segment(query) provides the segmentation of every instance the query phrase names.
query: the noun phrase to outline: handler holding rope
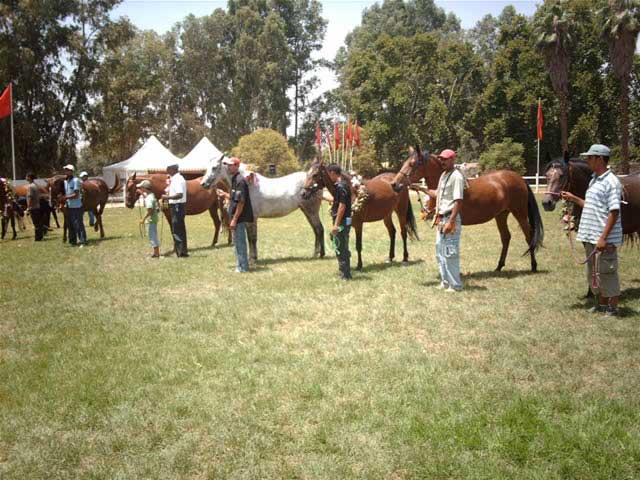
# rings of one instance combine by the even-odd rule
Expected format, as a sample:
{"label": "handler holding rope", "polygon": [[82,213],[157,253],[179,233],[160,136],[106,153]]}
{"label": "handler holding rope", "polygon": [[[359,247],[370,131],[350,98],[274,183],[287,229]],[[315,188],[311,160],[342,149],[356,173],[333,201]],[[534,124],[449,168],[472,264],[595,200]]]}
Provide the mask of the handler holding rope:
{"label": "handler holding rope", "polygon": [[590,147],[589,151],[580,155],[586,157],[589,166],[594,172],[584,200],[569,192],[562,191],[562,199],[573,202],[583,208],[576,239],[583,242],[587,257],[587,275],[588,283],[596,299],[596,304],[590,308],[591,313],[605,311],[605,317],[617,317],[620,292],[617,249],[623,242],[623,236],[620,213],[622,188],[619,180],[608,167],[610,149],[604,145],[595,144]]}
{"label": "handler holding rope", "polygon": [[351,201],[351,192],[349,187],[342,177],[342,171],[340,166],[336,164],[331,164],[326,168],[331,181],[335,183],[336,193],[332,206],[331,214],[333,221],[333,225],[331,233],[335,248],[339,266],[340,278],[344,280],[349,280],[352,278],[350,268],[349,234],[352,222]]}

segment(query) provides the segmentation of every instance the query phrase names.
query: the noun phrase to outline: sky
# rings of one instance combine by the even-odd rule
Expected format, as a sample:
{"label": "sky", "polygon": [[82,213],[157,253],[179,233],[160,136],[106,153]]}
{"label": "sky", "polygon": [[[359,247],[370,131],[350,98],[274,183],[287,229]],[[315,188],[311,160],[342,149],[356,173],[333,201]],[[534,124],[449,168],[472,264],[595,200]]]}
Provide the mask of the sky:
{"label": "sky", "polygon": [[[175,24],[190,14],[197,16],[208,15],[218,8],[226,8],[227,0],[125,0],[113,12],[113,17],[127,16],[138,28],[145,30],[154,30],[161,34],[166,32]],[[323,0],[323,17],[328,20],[327,31],[322,49],[318,57],[333,60],[337,51],[344,43],[344,37],[360,23],[363,10],[377,2],[372,0]],[[436,4],[446,11],[455,13],[460,19],[463,28],[470,29],[483,17],[489,13],[497,17],[506,5],[513,5],[520,14],[532,15],[541,0],[495,1],[491,0],[436,0]],[[316,72],[320,80],[319,86],[311,97],[316,97],[328,90],[335,88],[337,84],[334,74],[329,69],[322,69]]]}

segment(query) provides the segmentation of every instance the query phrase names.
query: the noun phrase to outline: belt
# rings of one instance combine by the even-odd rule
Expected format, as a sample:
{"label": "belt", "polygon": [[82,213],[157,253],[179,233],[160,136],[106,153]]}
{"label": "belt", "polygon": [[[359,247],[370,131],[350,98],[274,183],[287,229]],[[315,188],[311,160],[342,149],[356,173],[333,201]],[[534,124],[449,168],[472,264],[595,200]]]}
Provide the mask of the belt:
{"label": "belt", "polygon": [[439,214],[440,217],[447,217],[451,215],[452,211],[453,210],[451,210],[447,212],[442,214]]}

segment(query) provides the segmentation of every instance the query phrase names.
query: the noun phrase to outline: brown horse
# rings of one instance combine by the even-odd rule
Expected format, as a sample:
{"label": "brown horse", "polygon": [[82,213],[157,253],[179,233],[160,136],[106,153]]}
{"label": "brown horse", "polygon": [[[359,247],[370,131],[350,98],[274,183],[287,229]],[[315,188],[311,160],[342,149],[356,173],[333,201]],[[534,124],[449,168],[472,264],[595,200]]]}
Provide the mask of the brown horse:
{"label": "brown horse", "polygon": [[[215,227],[212,246],[217,244],[220,229],[223,221],[228,233],[228,244],[232,244],[232,236],[231,231],[228,227],[229,224],[227,212],[224,208],[223,202],[219,200],[214,188],[208,189],[203,188],[200,184],[202,177],[186,181],[187,189],[186,215],[196,215],[208,210]],[[125,203],[128,208],[133,208],[140,195],[137,184],[144,180],[149,180],[152,185],[152,191],[158,199],[165,194],[168,184],[168,174],[155,174],[138,176],[134,173],[127,181]],[[168,223],[171,227],[170,209],[163,209],[164,213]],[[226,188],[221,185],[220,188]],[[220,214],[217,212],[220,208]]]}
{"label": "brown horse", "polygon": [[[109,196],[122,189],[117,175],[114,187],[109,189],[105,181],[99,178],[88,179],[82,182],[82,202],[84,211],[91,211],[95,214],[96,222],[93,229],[100,232],[100,239],[105,237],[102,219],[102,215]],[[63,242],[67,241],[68,222],[65,204],[63,197],[65,192],[64,185],[65,175],[56,175],[48,180],[52,199],[56,199],[63,213]]]}
{"label": "brown horse", "polygon": [[[394,211],[399,218],[401,235],[403,242],[403,262],[407,262],[409,257],[407,246],[407,238],[408,234],[418,239],[415,220],[409,198],[408,190],[404,188],[398,193],[390,186],[394,177],[394,173],[384,173],[363,182],[368,193],[368,197],[361,210],[352,215],[352,225],[356,234],[356,249],[358,254],[357,269],[362,270],[362,259],[361,255],[362,247],[363,224],[367,222],[383,221],[390,237],[389,261],[393,261],[395,254],[395,245],[396,229],[393,223],[392,215]],[[312,165],[304,185],[303,198],[308,198],[318,190],[326,187],[335,199],[335,184],[331,181],[326,167],[322,161],[316,161]],[[351,186],[351,176],[343,173],[344,180]]]}
{"label": "brown horse", "polygon": [[0,179],[0,205],[1,227],[1,239],[4,239],[10,222],[13,233],[12,240],[16,239],[17,235],[15,225],[16,219],[18,216],[18,207],[15,201],[8,182],[3,179]]}
{"label": "brown horse", "polygon": [[[508,170],[499,170],[468,181],[468,186],[465,191],[461,211],[462,225],[475,225],[487,222],[495,218],[502,242],[502,249],[496,272],[504,267],[511,237],[507,220],[510,213],[515,216],[525,236],[528,246],[527,252],[531,257],[531,271],[537,272],[537,262],[534,254],[542,244],[544,235],[542,220],[534,194],[519,174]],[[424,158],[419,152],[407,159],[393,182],[405,187],[407,182],[415,183],[425,177],[428,188],[436,190],[443,170],[438,159],[434,154]],[[429,208],[433,209],[435,205],[432,201]]]}
{"label": "brown horse", "polygon": [[[560,191],[568,191],[579,197],[584,199],[593,173],[586,163],[578,159],[570,159],[567,153],[563,158],[555,159],[547,164],[545,171],[547,182],[547,187],[542,204],[546,211],[553,211],[560,196]],[[623,233],[628,240],[640,240],[640,174],[620,177],[623,191],[623,201],[621,207],[621,218]],[[579,223],[582,210],[579,206],[573,205],[573,214]]]}
{"label": "brown horse", "polygon": [[[60,226],[57,216],[55,206],[50,200],[50,193],[48,188],[41,185],[37,185],[39,191],[41,195],[41,203],[40,207],[42,215],[43,209],[44,209],[43,217],[45,221],[45,225],[48,229],[50,226],[50,218],[52,215],[58,229]],[[28,184],[13,187],[16,198],[24,198],[27,196]]]}

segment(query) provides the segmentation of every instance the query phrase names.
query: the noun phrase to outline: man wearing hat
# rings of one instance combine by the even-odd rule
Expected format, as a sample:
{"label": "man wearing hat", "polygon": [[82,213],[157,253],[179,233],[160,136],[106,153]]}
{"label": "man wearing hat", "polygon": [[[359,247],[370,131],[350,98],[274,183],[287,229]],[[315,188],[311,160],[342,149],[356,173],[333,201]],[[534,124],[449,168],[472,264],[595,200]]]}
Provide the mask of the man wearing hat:
{"label": "man wearing hat", "polygon": [[69,241],[70,245],[76,245],[79,243],[81,248],[87,244],[86,233],[82,219],[83,215],[82,194],[82,185],[80,180],[74,176],[75,169],[73,165],[67,163],[63,168],[66,178],[64,182],[65,192],[64,199],[66,203],[69,234]]}
{"label": "man wearing hat", "polygon": [[173,238],[175,251],[177,256],[183,258],[188,257],[187,244],[187,238],[185,220],[186,211],[187,191],[186,181],[183,176],[179,173],[179,166],[175,164],[167,167],[167,172],[170,176],[170,182],[168,194],[162,196],[162,200],[168,200],[170,205]]}
{"label": "man wearing hat", "polygon": [[[89,224],[91,227],[94,226],[95,222],[95,217],[92,210],[88,210]],[[89,175],[87,171],[84,171],[80,172],[79,177],[82,183],[89,179]]]}
{"label": "man wearing hat", "polygon": [[617,316],[620,291],[618,268],[617,248],[623,244],[623,235],[620,215],[622,188],[620,181],[609,168],[610,149],[604,145],[594,143],[587,152],[582,153],[593,172],[589,187],[583,200],[569,192],[562,191],[562,198],[575,203],[583,209],[576,239],[583,242],[587,258],[587,273],[588,283],[596,299],[596,304],[589,310],[593,312],[605,312],[605,317]]}
{"label": "man wearing hat", "polygon": [[460,273],[460,260],[459,256],[461,229],[462,225],[460,214],[466,181],[463,174],[454,166],[456,155],[456,151],[449,149],[445,149],[437,156],[443,170],[436,190],[431,190],[424,187],[415,187],[436,200],[436,222],[437,227],[436,244],[436,254],[441,280],[440,288],[444,289],[448,292],[457,292],[462,290],[462,285]]}
{"label": "man wearing hat", "polygon": [[229,208],[230,228],[233,233],[233,237],[236,257],[236,272],[241,273],[248,272],[249,268],[247,249],[247,230],[246,223],[253,223],[254,221],[252,206],[249,191],[249,187],[243,175],[239,172],[240,162],[239,158],[225,158],[223,162],[232,178],[231,183],[231,189],[230,193],[217,189],[217,195],[229,201]]}

